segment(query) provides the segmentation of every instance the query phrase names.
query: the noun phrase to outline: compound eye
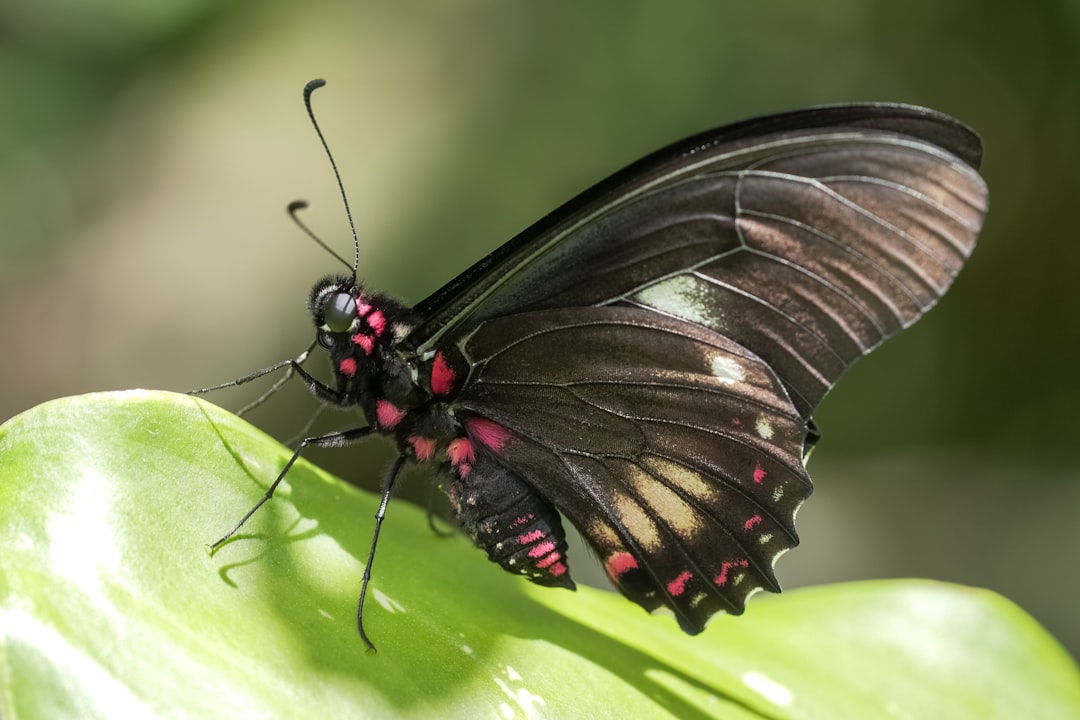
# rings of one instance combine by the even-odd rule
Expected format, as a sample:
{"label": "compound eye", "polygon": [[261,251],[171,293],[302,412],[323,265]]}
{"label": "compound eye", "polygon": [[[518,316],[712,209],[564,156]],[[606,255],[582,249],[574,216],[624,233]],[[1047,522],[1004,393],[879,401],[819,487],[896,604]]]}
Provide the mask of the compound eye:
{"label": "compound eye", "polygon": [[340,333],[348,331],[357,315],[357,303],[350,293],[335,293],[327,299],[323,311],[325,327],[331,332]]}

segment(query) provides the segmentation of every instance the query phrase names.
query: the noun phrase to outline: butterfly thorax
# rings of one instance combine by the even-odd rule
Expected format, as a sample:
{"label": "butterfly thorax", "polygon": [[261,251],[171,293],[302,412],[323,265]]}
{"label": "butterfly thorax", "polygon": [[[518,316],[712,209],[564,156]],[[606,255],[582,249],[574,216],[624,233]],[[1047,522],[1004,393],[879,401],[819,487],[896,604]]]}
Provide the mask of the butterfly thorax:
{"label": "butterfly thorax", "polygon": [[540,584],[574,588],[565,560],[566,542],[559,512],[528,483],[499,461],[499,452],[510,439],[510,431],[489,419],[457,412],[452,399],[464,381],[462,366],[439,351],[421,357],[404,345],[419,320],[410,308],[388,296],[368,293],[349,276],[329,276],[315,285],[308,301],[320,345],[327,350],[335,380],[336,395],[324,399],[344,407],[360,406],[373,429],[394,438],[401,453],[420,463],[431,463],[450,480],[446,488],[454,515],[470,538],[487,552],[491,560]]}
{"label": "butterfly thorax", "polygon": [[334,380],[335,397],[328,398],[335,404],[345,407],[359,406],[374,429],[394,437],[405,447],[419,444],[408,439],[422,436],[434,443],[423,443],[412,452],[415,460],[424,461],[430,458],[437,442],[447,443],[461,433],[445,403],[447,393],[444,388],[432,388],[430,369],[426,379],[421,380],[417,359],[402,352],[401,344],[415,325],[416,318],[407,306],[385,295],[368,293],[348,276],[328,276],[314,286],[308,304],[316,329],[316,340],[328,353]]}

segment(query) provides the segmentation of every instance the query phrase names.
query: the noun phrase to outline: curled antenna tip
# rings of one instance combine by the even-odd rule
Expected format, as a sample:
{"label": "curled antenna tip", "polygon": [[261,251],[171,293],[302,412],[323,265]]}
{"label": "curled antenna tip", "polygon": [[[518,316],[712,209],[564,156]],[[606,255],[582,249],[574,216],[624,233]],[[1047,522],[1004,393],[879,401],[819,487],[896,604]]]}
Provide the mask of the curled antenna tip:
{"label": "curled antenna tip", "polygon": [[303,200],[294,200],[288,204],[287,211],[290,217],[297,226],[311,239],[331,255],[355,273],[355,266],[351,265],[343,258],[325,243],[298,217],[298,212],[309,207],[308,203]]}
{"label": "curled antenna tip", "polygon": [[307,97],[315,90],[326,85],[326,81],[320,78],[316,78],[307,83],[304,88],[304,96]]}

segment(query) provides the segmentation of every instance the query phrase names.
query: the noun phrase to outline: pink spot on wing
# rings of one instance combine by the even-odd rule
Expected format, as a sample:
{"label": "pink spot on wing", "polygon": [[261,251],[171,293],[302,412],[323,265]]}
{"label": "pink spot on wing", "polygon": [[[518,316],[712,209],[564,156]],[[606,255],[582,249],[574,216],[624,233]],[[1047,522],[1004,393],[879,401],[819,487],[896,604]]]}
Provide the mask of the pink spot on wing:
{"label": "pink spot on wing", "polygon": [[464,480],[468,477],[471,472],[472,466],[467,463],[462,463],[457,466],[457,471],[460,479]]}
{"label": "pink spot on wing", "polygon": [[631,570],[638,568],[638,564],[635,558],[629,552],[619,552],[610,556],[605,564],[605,568],[609,576],[614,580],[623,574]]}
{"label": "pink spot on wing", "polygon": [[748,568],[748,562],[745,558],[740,560],[722,562],[721,570],[718,576],[715,578],[714,583],[719,586],[727,584],[729,573],[733,568]]}
{"label": "pink spot on wing", "polygon": [[446,395],[451,392],[456,377],[456,373],[447,363],[443,354],[440,352],[435,355],[431,376],[431,382],[432,392],[436,395]]}
{"label": "pink spot on wing", "polygon": [[535,567],[539,569],[547,568],[561,559],[561,553],[553,552],[535,563]]}
{"label": "pink spot on wing", "polygon": [[690,580],[693,576],[689,571],[682,571],[675,579],[668,583],[667,588],[670,595],[677,597],[681,595],[685,590],[686,582]]}
{"label": "pink spot on wing", "polygon": [[447,451],[447,456],[452,465],[456,466],[465,463],[470,464],[475,462],[475,452],[471,441],[467,438],[457,438],[450,442]]}
{"label": "pink spot on wing", "polygon": [[760,514],[757,514],[745,521],[744,526],[744,530],[749,531],[756,525],[762,522],[762,518]]}
{"label": "pink spot on wing", "polygon": [[369,315],[366,319],[367,323],[373,330],[376,337],[381,336],[385,328],[386,322],[385,317],[381,311],[376,310]]}
{"label": "pink spot on wing", "polygon": [[518,539],[519,544],[526,545],[544,537],[544,532],[538,529],[519,535]]}
{"label": "pink spot on wing", "polygon": [[763,468],[760,463],[757,463],[753,473],[753,479],[755,483],[760,484],[766,476],[766,472]]}
{"label": "pink spot on wing", "polygon": [[737,418],[732,418],[731,422],[733,426],[737,427],[741,426],[742,422],[741,419]]}
{"label": "pink spot on wing", "polygon": [[563,562],[558,562],[549,569],[549,574],[556,577],[563,575],[567,572],[567,567]]}
{"label": "pink spot on wing", "polygon": [[351,339],[354,344],[364,350],[365,354],[370,355],[374,347],[374,339],[368,335],[360,333],[353,335]]}
{"label": "pink spot on wing", "polygon": [[499,424],[485,418],[476,416],[469,416],[464,420],[466,429],[470,436],[494,451],[500,451],[511,437],[511,432]]}
{"label": "pink spot on wing", "polygon": [[407,413],[393,404],[389,400],[381,399],[376,402],[376,408],[377,424],[385,428],[393,428],[405,417]]}
{"label": "pink spot on wing", "polygon": [[420,437],[422,436],[412,435],[407,438],[407,440],[413,448],[417,461],[422,462],[429,460],[434,454],[436,443],[435,439]]}
{"label": "pink spot on wing", "polygon": [[355,375],[357,367],[357,363],[355,359],[350,357],[346,357],[340,362],[338,368],[341,373],[349,377],[353,377]]}
{"label": "pink spot on wing", "polygon": [[528,552],[528,556],[532,558],[538,558],[551,553],[556,550],[556,544],[550,541],[547,541],[536,546]]}

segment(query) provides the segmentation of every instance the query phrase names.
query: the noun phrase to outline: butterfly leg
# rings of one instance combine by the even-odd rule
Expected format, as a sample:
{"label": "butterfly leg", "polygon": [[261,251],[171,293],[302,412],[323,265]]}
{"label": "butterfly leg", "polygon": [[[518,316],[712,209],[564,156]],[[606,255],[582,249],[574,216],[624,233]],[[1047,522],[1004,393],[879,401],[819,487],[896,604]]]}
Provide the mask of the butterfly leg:
{"label": "butterfly leg", "polygon": [[227,388],[239,386],[255,380],[282,369],[286,369],[286,373],[258,398],[241,409],[237,415],[241,416],[262,404],[295,375],[299,375],[312,394],[322,401],[344,407],[350,406],[353,402],[341,392],[314,377],[301,366],[307,359],[314,346],[313,342],[307,349],[296,358],[282,361],[231,381],[213,386],[187,392],[191,395],[201,395]]}
{"label": "butterfly leg", "polygon": [[301,442],[277,477],[267,490],[264,495],[241,519],[229,532],[210,545],[211,554],[220,546],[232,537],[260,507],[270,500],[278,486],[305,449],[310,446],[329,448],[345,447],[356,442],[370,434],[374,430],[369,426],[340,431],[321,436],[306,438]]}
{"label": "butterfly leg", "polygon": [[367,591],[371,577],[372,566],[378,539],[384,517],[398,477],[406,459],[405,455],[400,455],[393,464],[384,488],[381,502],[376,514],[374,530],[368,557],[362,577],[362,583],[357,612],[357,627],[362,640],[371,651],[376,651],[375,647],[366,634],[363,624],[363,610]]}
{"label": "butterfly leg", "polygon": [[260,378],[284,368],[289,368],[283,378],[276,382],[273,387],[252,405],[260,404],[287,380],[294,372],[293,366],[302,365],[307,359],[315,344],[313,341],[297,358],[281,361],[272,365],[255,371],[239,378],[213,386],[187,392],[191,395],[200,395],[226,388],[239,386]]}
{"label": "butterfly leg", "polygon": [[427,521],[429,528],[436,536],[446,538],[456,535],[456,527],[451,525],[449,529],[443,529],[438,526],[437,521],[444,519],[437,514],[435,506],[436,495],[441,486],[436,482],[432,482],[430,488],[426,514]]}

